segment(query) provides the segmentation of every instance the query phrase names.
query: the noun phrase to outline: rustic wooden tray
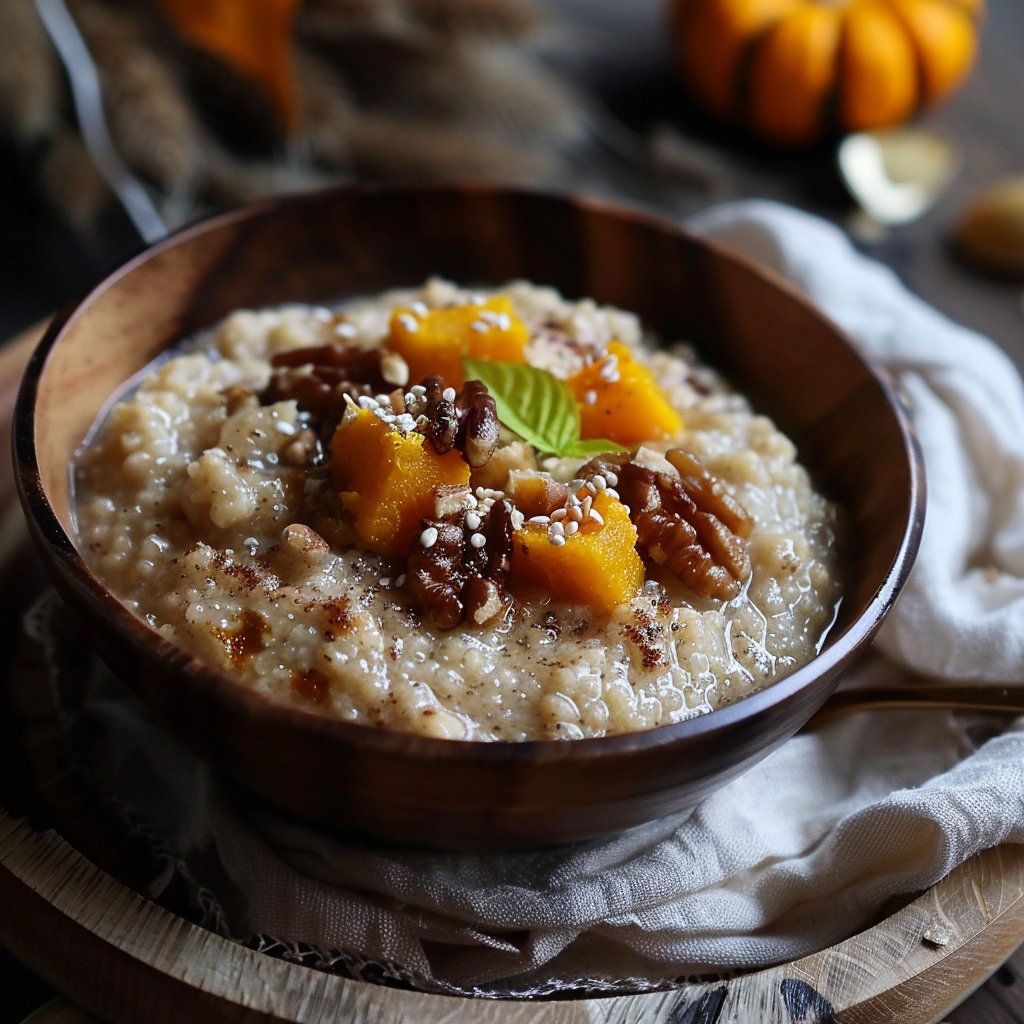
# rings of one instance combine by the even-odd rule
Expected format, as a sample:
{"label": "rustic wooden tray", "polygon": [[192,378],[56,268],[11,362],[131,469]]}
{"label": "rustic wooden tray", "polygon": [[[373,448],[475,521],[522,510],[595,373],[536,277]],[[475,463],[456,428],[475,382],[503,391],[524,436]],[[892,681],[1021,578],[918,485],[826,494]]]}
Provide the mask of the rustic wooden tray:
{"label": "rustic wooden tray", "polygon": [[[860,935],[795,962],[726,980],[694,981],[668,993],[522,1002],[465,999],[399,990],[333,976],[250,950],[199,927],[146,900],[76,851],[64,838],[0,807],[0,941],[60,991],[99,1016],[115,1021],[178,1022],[183,1021],[314,1022],[509,1024],[725,1024],[731,1022],[794,1024],[838,1021],[925,1024],[939,1020],[995,971],[1024,938],[1024,847],[1005,845],[975,857],[923,895]],[[0,445],[10,441],[7,424],[22,369],[39,330],[23,334],[0,353]],[[0,569],[14,565],[26,544],[9,468],[0,470]],[[16,611],[16,595],[7,587],[3,611]]]}

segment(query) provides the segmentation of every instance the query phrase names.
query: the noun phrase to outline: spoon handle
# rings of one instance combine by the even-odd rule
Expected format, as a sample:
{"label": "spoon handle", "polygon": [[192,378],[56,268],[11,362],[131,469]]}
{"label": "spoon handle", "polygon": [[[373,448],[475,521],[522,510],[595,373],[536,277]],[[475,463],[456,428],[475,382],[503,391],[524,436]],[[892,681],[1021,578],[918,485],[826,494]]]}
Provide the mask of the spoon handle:
{"label": "spoon handle", "polygon": [[833,694],[808,722],[805,728],[814,728],[841,714],[882,709],[938,709],[1010,714],[1024,714],[1024,686],[990,685],[945,685],[923,684],[848,690]]}

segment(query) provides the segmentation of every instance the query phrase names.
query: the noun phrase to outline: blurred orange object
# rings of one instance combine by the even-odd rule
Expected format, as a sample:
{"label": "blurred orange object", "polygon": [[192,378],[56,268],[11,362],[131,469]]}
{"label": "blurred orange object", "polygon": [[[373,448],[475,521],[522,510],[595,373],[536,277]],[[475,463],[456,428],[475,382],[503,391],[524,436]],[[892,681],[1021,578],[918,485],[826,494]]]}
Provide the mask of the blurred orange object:
{"label": "blurred orange object", "polygon": [[678,64],[697,95],[717,116],[742,123],[754,133],[778,144],[801,145],[812,142],[830,130],[857,131],[883,127],[904,121],[920,106],[946,96],[967,74],[977,50],[978,25],[984,13],[984,0],[674,0],[674,29]]}
{"label": "blurred orange object", "polygon": [[292,131],[298,120],[296,99],[292,77],[291,34],[294,12],[302,0],[160,0],[162,8],[183,37],[190,43],[219,57],[243,74],[259,83],[267,92],[284,126]]}

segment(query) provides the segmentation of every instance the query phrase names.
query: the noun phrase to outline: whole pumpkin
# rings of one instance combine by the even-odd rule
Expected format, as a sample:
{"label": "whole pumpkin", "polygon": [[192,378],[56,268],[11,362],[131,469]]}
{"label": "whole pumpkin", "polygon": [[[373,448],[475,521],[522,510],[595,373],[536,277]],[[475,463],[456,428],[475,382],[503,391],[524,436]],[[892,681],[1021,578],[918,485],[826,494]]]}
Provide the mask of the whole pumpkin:
{"label": "whole pumpkin", "polygon": [[977,25],[984,12],[984,0],[673,0],[674,30],[678,63],[697,96],[719,117],[745,124],[752,132],[777,143],[803,145],[832,130],[852,131],[878,128],[903,121],[921,105],[938,99],[952,90],[969,69],[977,48]]}

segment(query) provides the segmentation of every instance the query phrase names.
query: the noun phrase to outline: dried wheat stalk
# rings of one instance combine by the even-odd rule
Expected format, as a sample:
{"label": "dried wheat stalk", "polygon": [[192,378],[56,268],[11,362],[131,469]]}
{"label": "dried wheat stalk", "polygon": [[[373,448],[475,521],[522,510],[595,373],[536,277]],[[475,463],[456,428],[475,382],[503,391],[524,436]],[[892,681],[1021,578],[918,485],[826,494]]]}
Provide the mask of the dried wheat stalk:
{"label": "dried wheat stalk", "polygon": [[63,94],[60,65],[31,0],[0,0],[0,126],[19,143],[26,143],[49,135],[57,129]]}
{"label": "dried wheat stalk", "polygon": [[294,71],[302,126],[313,161],[333,170],[348,171],[352,168],[352,156],[348,141],[353,125],[358,116],[344,80],[331,65],[303,47],[296,45],[294,53]]}
{"label": "dried wheat stalk", "polygon": [[88,234],[93,228],[101,212],[112,200],[112,194],[96,169],[77,132],[68,125],[61,124],[51,129],[49,145],[41,167],[40,184],[46,199],[63,219],[82,234]]}
{"label": "dried wheat stalk", "polygon": [[201,178],[203,164],[199,124],[170,67],[147,43],[139,22],[127,13],[115,10],[94,0],[74,0],[72,10],[102,77],[105,106],[112,135],[125,163],[166,191]]}
{"label": "dried wheat stalk", "polygon": [[511,184],[538,184],[552,181],[561,167],[556,157],[548,152],[506,146],[437,124],[382,115],[364,114],[353,125],[348,140],[355,164],[361,176],[406,179],[481,178]]}

